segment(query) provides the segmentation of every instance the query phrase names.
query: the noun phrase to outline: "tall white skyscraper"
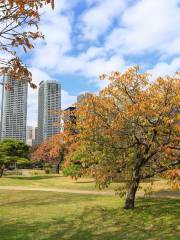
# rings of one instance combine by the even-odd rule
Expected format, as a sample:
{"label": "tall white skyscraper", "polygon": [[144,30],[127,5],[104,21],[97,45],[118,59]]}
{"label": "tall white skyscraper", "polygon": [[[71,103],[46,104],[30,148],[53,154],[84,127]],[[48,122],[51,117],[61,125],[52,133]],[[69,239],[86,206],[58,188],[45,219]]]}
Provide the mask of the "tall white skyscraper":
{"label": "tall white skyscraper", "polygon": [[26,81],[22,82],[23,81],[17,81],[13,79],[9,76],[4,76],[3,81],[2,101],[1,116],[1,140],[10,138],[19,140],[26,141],[26,130],[27,110],[27,100],[28,84]]}
{"label": "tall white skyscraper", "polygon": [[45,140],[50,137],[54,134],[60,133],[61,128],[60,127],[60,114],[56,114],[58,113],[56,112],[61,110],[61,86],[59,82],[54,80],[50,80],[46,81],[42,81],[39,86],[38,101],[38,144],[42,143]]}

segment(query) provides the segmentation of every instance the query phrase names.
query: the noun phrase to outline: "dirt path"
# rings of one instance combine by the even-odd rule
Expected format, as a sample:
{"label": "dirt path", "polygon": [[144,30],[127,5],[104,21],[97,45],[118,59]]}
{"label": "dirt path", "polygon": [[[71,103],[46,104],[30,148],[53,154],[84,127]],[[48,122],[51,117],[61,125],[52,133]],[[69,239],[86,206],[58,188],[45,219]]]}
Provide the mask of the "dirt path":
{"label": "dirt path", "polygon": [[[36,191],[51,192],[68,193],[80,194],[97,195],[115,195],[115,192],[113,191],[99,191],[81,190],[67,189],[49,188],[38,188],[32,187],[14,186],[0,186],[0,190],[4,190],[21,191]],[[180,198],[180,192],[168,191],[160,191],[155,193],[150,197],[157,197],[162,198],[160,197],[175,198]],[[143,192],[137,192],[137,196],[141,197],[145,196]]]}

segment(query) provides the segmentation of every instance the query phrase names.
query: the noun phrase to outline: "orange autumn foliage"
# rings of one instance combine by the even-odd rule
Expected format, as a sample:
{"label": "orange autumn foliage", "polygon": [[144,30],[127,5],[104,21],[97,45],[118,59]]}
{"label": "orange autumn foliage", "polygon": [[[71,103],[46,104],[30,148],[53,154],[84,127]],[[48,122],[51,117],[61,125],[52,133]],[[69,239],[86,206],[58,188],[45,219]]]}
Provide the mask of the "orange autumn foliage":
{"label": "orange autumn foliage", "polygon": [[37,147],[37,149],[33,152],[32,157],[33,160],[38,160],[47,163],[59,163],[63,161],[64,160],[64,156],[66,149],[66,147],[63,138],[63,134],[58,134],[54,135],[45,141]]}
{"label": "orange autumn foliage", "polygon": [[[0,23],[1,27],[0,34],[0,50],[1,54],[0,61],[0,75],[8,74],[12,76],[13,79],[19,80],[23,80],[22,77],[26,76],[31,87],[35,88],[36,87],[32,82],[32,74],[22,62],[17,53],[16,49],[20,47],[26,52],[34,47],[32,43],[35,40],[39,38],[43,38],[42,32],[39,32],[40,14],[40,8],[47,4],[51,4],[52,8],[54,8],[54,0],[19,0],[0,0]],[[11,57],[10,59],[6,59],[3,55],[10,55]]]}
{"label": "orange autumn foliage", "polygon": [[109,79],[109,85],[97,95],[89,95],[80,103],[76,107],[76,148],[71,151],[68,157],[69,161],[80,161],[85,168],[96,180],[100,187],[106,186],[114,180],[127,182],[126,187],[127,196],[125,208],[134,208],[134,203],[135,195],[140,182],[144,179],[150,178],[176,167],[180,164],[180,159],[179,152],[180,148],[179,141],[179,120],[180,98],[180,78],[177,73],[172,77],[159,77],[153,81],[150,81],[150,74],[139,72],[139,67],[133,67],[128,69],[125,73],[114,72],[109,75],[102,75],[100,80]]}

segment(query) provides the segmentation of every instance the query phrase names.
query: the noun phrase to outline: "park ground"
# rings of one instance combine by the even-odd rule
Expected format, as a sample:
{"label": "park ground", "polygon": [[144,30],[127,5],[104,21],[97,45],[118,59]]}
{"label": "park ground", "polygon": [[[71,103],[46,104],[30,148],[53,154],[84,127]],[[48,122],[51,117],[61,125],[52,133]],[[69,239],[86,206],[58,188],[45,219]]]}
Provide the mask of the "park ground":
{"label": "park ground", "polygon": [[70,178],[56,175],[45,175],[41,173],[33,172],[24,172],[22,176],[13,175],[4,176],[0,181],[0,239],[3,240],[96,240],[176,240],[180,239],[180,193],[171,191],[166,181],[161,179],[156,179],[153,188],[154,194],[150,197],[143,197],[143,188],[152,185],[149,183],[143,183],[138,195],[136,203],[136,208],[132,211],[123,209],[124,199],[114,195],[114,190],[118,185],[113,183],[110,189],[103,190],[103,194],[96,189],[93,180],[86,178],[75,181]]}

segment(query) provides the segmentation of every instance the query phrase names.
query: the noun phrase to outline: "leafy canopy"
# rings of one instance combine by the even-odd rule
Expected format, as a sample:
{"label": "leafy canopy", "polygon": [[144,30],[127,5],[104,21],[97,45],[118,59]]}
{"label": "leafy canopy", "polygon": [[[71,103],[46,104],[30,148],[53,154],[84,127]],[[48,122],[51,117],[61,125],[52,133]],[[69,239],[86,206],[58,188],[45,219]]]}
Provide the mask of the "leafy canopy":
{"label": "leafy canopy", "polygon": [[125,187],[129,190],[136,191],[140,181],[154,176],[180,164],[179,149],[179,114],[180,92],[179,75],[177,74],[173,77],[160,77],[151,82],[149,74],[140,72],[138,67],[133,67],[128,69],[125,73],[115,72],[109,75],[102,75],[101,79],[108,79],[110,84],[97,95],[87,95],[81,103],[77,104],[76,117],[76,123],[77,133],[75,137],[76,141],[68,157],[69,161],[80,161],[85,173],[87,172],[95,178],[100,187],[108,186],[109,182],[122,180],[127,183]]}
{"label": "leafy canopy", "polygon": [[[22,47],[25,52],[26,52],[34,47],[32,43],[35,40],[39,38],[43,38],[42,32],[39,32],[40,14],[40,8],[47,4],[51,4],[52,8],[54,8],[54,0],[0,0],[0,50],[1,54],[0,61],[0,75],[8,74],[12,76],[15,80],[23,80],[21,76],[27,76],[31,87],[36,87],[32,82],[32,76],[29,70],[23,64],[17,53],[17,48]],[[10,56],[10,59],[6,57],[6,56]]]}
{"label": "leafy canopy", "polygon": [[16,140],[12,139],[7,139],[0,142],[0,166],[7,166],[12,163],[22,163],[27,162],[27,161],[29,154],[30,150],[28,145],[21,141]]}
{"label": "leafy canopy", "polygon": [[63,138],[63,134],[56,134],[51,137],[38,146],[36,150],[33,152],[32,157],[33,160],[38,160],[47,163],[57,163],[63,161],[65,152],[66,150],[66,145]]}

